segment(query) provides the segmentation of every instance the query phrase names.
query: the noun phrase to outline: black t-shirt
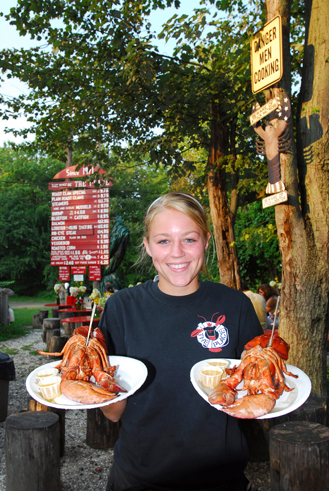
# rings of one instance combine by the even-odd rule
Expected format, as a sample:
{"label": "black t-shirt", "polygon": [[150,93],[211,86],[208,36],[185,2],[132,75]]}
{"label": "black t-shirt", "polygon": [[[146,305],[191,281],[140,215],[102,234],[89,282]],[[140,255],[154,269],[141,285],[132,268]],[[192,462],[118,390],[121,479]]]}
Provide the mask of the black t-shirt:
{"label": "black t-shirt", "polygon": [[194,364],[204,359],[215,358],[239,358],[247,342],[263,332],[250,300],[241,292],[222,285],[209,282],[200,283],[199,290],[189,295],[180,297],[167,295],[160,291],[157,283],[151,281],[118,292],[107,301],[99,326],[105,337],[110,353],[136,358],[144,362],[148,370],[148,376],[144,385],[127,400],[127,406],[121,418],[122,424],[119,439],[115,447],[115,459],[124,471],[141,482],[151,483],[170,489],[204,490],[209,489],[230,489],[224,485],[244,472],[248,457],[246,441],[240,430],[236,419],[228,416],[212,407],[196,392],[190,381],[190,370]]}

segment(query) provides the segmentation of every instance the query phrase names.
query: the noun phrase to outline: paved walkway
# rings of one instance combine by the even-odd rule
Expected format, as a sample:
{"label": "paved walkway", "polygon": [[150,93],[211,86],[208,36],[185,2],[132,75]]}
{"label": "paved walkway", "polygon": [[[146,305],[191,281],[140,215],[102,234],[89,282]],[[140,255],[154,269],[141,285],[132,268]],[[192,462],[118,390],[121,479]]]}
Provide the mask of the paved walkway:
{"label": "paved walkway", "polygon": [[49,302],[47,301],[43,303],[30,301],[17,302],[9,300],[9,307],[13,309],[14,310],[15,309],[28,308],[28,309],[35,308],[45,308],[45,303],[50,303],[50,300]]}

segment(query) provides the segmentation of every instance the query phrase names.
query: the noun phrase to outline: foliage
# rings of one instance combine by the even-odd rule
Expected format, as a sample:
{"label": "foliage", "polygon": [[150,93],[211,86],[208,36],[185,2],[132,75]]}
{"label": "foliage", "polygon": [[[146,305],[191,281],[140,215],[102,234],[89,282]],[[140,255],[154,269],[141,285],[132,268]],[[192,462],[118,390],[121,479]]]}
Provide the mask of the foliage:
{"label": "foliage", "polygon": [[[0,209],[0,222],[3,226],[2,233],[6,235],[6,239],[0,246],[0,273],[6,278],[15,276],[16,281],[14,302],[29,300],[36,302],[54,301],[53,285],[58,279],[58,268],[50,266],[50,194],[46,185],[63,165],[46,157],[41,157],[30,154],[19,148],[15,151],[7,147],[0,150],[0,158],[2,163],[0,181],[0,195],[3,205]],[[145,160],[122,162],[118,156],[112,155],[113,166],[112,175],[114,184],[110,191],[110,202],[111,228],[115,222],[115,216],[121,216],[130,233],[130,239],[123,261],[118,269],[119,278],[123,287],[153,278],[155,271],[148,256],[143,256],[140,247],[144,233],[143,228],[143,216],[149,205],[159,196],[171,190],[190,192],[200,201],[209,215],[209,203],[204,184],[201,177],[204,171],[204,152],[192,150],[187,154],[187,158],[196,162],[194,169],[182,169],[177,179],[169,178],[164,166],[146,165]],[[216,250],[212,239],[207,253],[209,276],[201,276],[205,279],[219,280]],[[37,241],[35,246],[35,238],[31,233],[36,216],[35,210],[41,205],[44,209],[44,221],[37,221],[36,227],[42,226],[41,232],[42,242],[40,246],[40,229],[36,229]],[[242,251],[242,264],[248,264],[254,253],[254,249],[243,247],[243,243],[237,242]],[[240,218],[245,221],[243,226],[238,225],[238,230],[246,227],[246,214],[242,213]],[[88,291],[93,289],[87,277],[85,281]],[[36,293],[48,286],[50,291]],[[6,204],[9,195],[11,206]],[[18,229],[12,232],[13,223]],[[42,254],[39,253],[38,247],[42,247]],[[267,271],[263,277],[269,276]],[[27,231],[23,234],[22,227]],[[16,266],[12,268],[13,260]]]}
{"label": "foliage", "polygon": [[[74,0],[59,2],[55,0],[19,0],[9,17],[22,35],[28,34],[37,39],[45,38],[46,46],[29,50],[3,50],[0,54],[0,66],[9,77],[16,76],[29,84],[30,93],[7,102],[4,117],[18,117],[23,111],[34,126],[37,137],[36,145],[64,160],[67,146],[81,151],[78,163],[100,162],[103,167],[113,174],[117,162],[128,162],[144,160],[144,165],[161,162],[169,168],[172,189],[197,170],[197,179],[190,180],[190,190],[205,195],[205,183],[210,167],[206,165],[212,148],[211,129],[213,123],[223,129],[222,149],[224,154],[217,164],[223,168],[226,179],[224,190],[232,198],[231,203],[245,204],[253,200],[266,185],[266,168],[262,160],[254,157],[254,133],[247,120],[254,100],[250,90],[249,45],[252,34],[264,24],[265,11],[263,2],[252,1],[250,7],[243,2],[219,1],[203,1],[190,17],[174,15],[163,27],[161,38],[176,40],[176,48],[171,56],[159,53],[156,43],[157,39],[148,22],[151,9],[162,8],[173,4],[177,7],[179,2],[167,1],[115,2],[108,0],[78,2]],[[293,59],[297,70],[301,50],[299,44],[303,31],[300,21],[303,15],[299,2],[294,2],[292,35],[294,42]],[[133,265],[138,252],[129,247],[121,269],[126,271],[125,283],[134,283],[139,273],[144,278],[152,273],[137,271]],[[132,245],[140,234],[140,222],[132,220],[129,224]],[[212,261],[212,277],[218,277],[216,262]],[[236,209],[231,205],[230,215],[234,220]],[[193,151],[202,154],[202,158],[193,156]],[[246,263],[246,248],[241,263]],[[226,15],[218,15],[220,10],[226,11]],[[54,24],[53,19],[60,19],[60,23]],[[137,213],[132,205],[132,216]]]}
{"label": "foliage", "polygon": [[[248,9],[239,4],[235,8],[228,2],[217,2],[215,7],[229,10],[230,16],[222,17],[211,6],[214,2],[202,2],[190,17],[174,15],[165,25],[159,37],[176,39],[176,47],[172,56],[159,53],[156,33],[151,32],[149,20],[150,9],[162,8],[174,2],[143,1],[139,3],[124,1],[120,4],[106,0],[96,3],[90,0],[81,3],[75,0],[65,2],[38,0],[32,3],[20,0],[9,16],[21,34],[39,38],[43,35],[49,46],[30,50],[3,50],[0,56],[0,67],[10,76],[17,76],[29,84],[30,93],[6,102],[8,107],[3,117],[15,117],[24,111],[37,134],[37,145],[62,159],[66,148],[76,141],[76,148],[82,149],[90,162],[97,157],[104,169],[112,169],[107,147],[127,161],[127,155],[134,155],[134,159],[148,157],[146,162],[161,163],[170,167],[172,177],[181,177],[180,171],[192,170],[196,162],[186,157],[190,150],[202,149],[205,153],[204,172],[200,177],[204,184],[211,169],[208,157],[215,147],[212,130],[216,126],[222,128],[221,146],[222,158],[211,164],[223,168],[227,178],[223,190],[233,188],[237,194],[237,180],[248,179],[248,193],[257,193],[264,184],[265,170],[258,159],[253,159],[254,132],[247,122],[253,99],[250,88],[249,43],[253,28],[259,25],[259,13],[264,14],[262,9]],[[56,28],[51,20],[61,18],[61,26]],[[234,218],[236,210],[230,207]]]}
{"label": "foliage", "polygon": [[[118,8],[115,1],[103,0],[96,4],[90,0],[82,3],[75,0],[64,2],[38,0],[32,3],[20,0],[16,9],[12,9],[9,17],[22,35],[30,34],[34,39],[44,35],[48,45],[30,50],[3,50],[0,57],[0,66],[10,77],[16,76],[29,84],[30,92],[12,100],[5,101],[8,106],[3,117],[17,117],[24,111],[38,137],[36,145],[63,159],[67,147],[76,141],[90,160],[94,153],[103,160],[102,167],[109,165],[108,146],[124,155],[131,154],[143,156],[149,151],[149,160],[174,166],[175,172],[179,172],[178,164],[183,161],[188,169],[193,163],[185,156],[190,149],[202,148],[206,150],[206,160],[210,147],[210,124],[213,119],[230,127],[225,144],[229,154],[250,156],[253,151],[252,139],[253,131],[245,122],[253,100],[250,89],[249,46],[252,26],[258,26],[259,19],[248,9],[231,9],[231,15],[224,18],[211,8],[202,5],[189,17],[176,15],[168,21],[159,37],[176,39],[176,47],[172,57],[159,53],[156,43],[157,35],[150,30],[148,15],[150,6],[148,1],[138,3],[125,1]],[[61,18],[61,27],[54,27],[50,19]],[[152,2],[152,9],[166,7],[162,2]],[[232,159],[227,163],[229,175],[232,171]],[[239,172],[243,172],[244,165],[237,165]],[[217,3],[217,8],[223,8],[224,4]],[[24,136],[27,130],[23,129],[19,132]]]}
{"label": "foliage", "polygon": [[275,222],[275,213],[273,208],[262,209],[262,204],[259,200],[242,208],[238,211],[235,229],[241,276],[243,280],[256,290],[260,284],[269,282],[280,276],[281,268],[281,259],[279,251],[277,232]]}
{"label": "foliage", "polygon": [[15,281],[15,292],[31,294],[39,290],[44,280],[44,270],[50,259],[50,193],[47,188],[47,184],[62,165],[57,161],[43,156],[34,152],[15,151],[5,146],[0,152],[0,278],[7,281]]}
{"label": "foliage", "polygon": [[[124,225],[129,229],[130,237],[124,258],[117,272],[121,283],[123,287],[127,287],[131,284],[135,284],[139,281],[143,282],[148,279],[153,278],[154,274],[150,261],[141,258],[141,246],[144,232],[143,218],[146,210],[154,200],[161,195],[169,191],[169,187],[168,178],[163,166],[146,166],[144,162],[135,162],[131,161],[124,163],[120,161],[120,165],[113,166],[112,175],[114,184],[110,191],[110,205],[111,227],[112,229],[116,216],[121,216],[123,220]],[[118,160],[118,157],[113,158],[113,160]],[[106,268],[103,267],[103,274]]]}
{"label": "foliage", "polygon": [[12,287],[15,283],[15,281],[0,281],[0,288],[5,288],[10,286]]}

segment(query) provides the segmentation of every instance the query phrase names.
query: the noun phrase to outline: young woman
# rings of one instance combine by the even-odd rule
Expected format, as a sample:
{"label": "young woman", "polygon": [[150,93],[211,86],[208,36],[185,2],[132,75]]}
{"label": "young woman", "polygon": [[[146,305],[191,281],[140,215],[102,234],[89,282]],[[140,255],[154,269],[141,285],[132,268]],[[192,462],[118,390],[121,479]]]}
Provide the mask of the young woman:
{"label": "young woman", "polygon": [[144,245],[159,275],[158,282],[150,281],[138,286],[117,292],[106,305],[101,320],[100,327],[105,337],[110,353],[140,359],[148,367],[148,378],[140,390],[126,400],[101,408],[109,420],[122,422],[119,439],[115,446],[114,462],[106,491],[136,490],[154,490],[245,491],[247,486],[244,470],[248,459],[247,445],[237,420],[215,409],[200,397],[190,382],[190,370],[195,363],[208,358],[239,358],[247,342],[263,332],[250,300],[241,292],[220,284],[199,281],[198,274],[202,267],[210,236],[205,213],[199,202],[189,195],[175,192],[158,198],[149,208],[145,216],[145,232]]}

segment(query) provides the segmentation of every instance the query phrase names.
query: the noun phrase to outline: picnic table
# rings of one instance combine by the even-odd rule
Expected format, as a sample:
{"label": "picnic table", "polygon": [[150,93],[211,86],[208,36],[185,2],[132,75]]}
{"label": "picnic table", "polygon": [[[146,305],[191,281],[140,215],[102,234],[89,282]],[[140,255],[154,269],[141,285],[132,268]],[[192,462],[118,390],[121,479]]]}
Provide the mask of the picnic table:
{"label": "picnic table", "polygon": [[73,305],[72,308],[69,308],[61,309],[61,313],[68,313],[76,315],[79,315],[81,312],[83,316],[85,313],[91,313],[91,309],[84,309],[86,308],[77,309],[73,308]]}

